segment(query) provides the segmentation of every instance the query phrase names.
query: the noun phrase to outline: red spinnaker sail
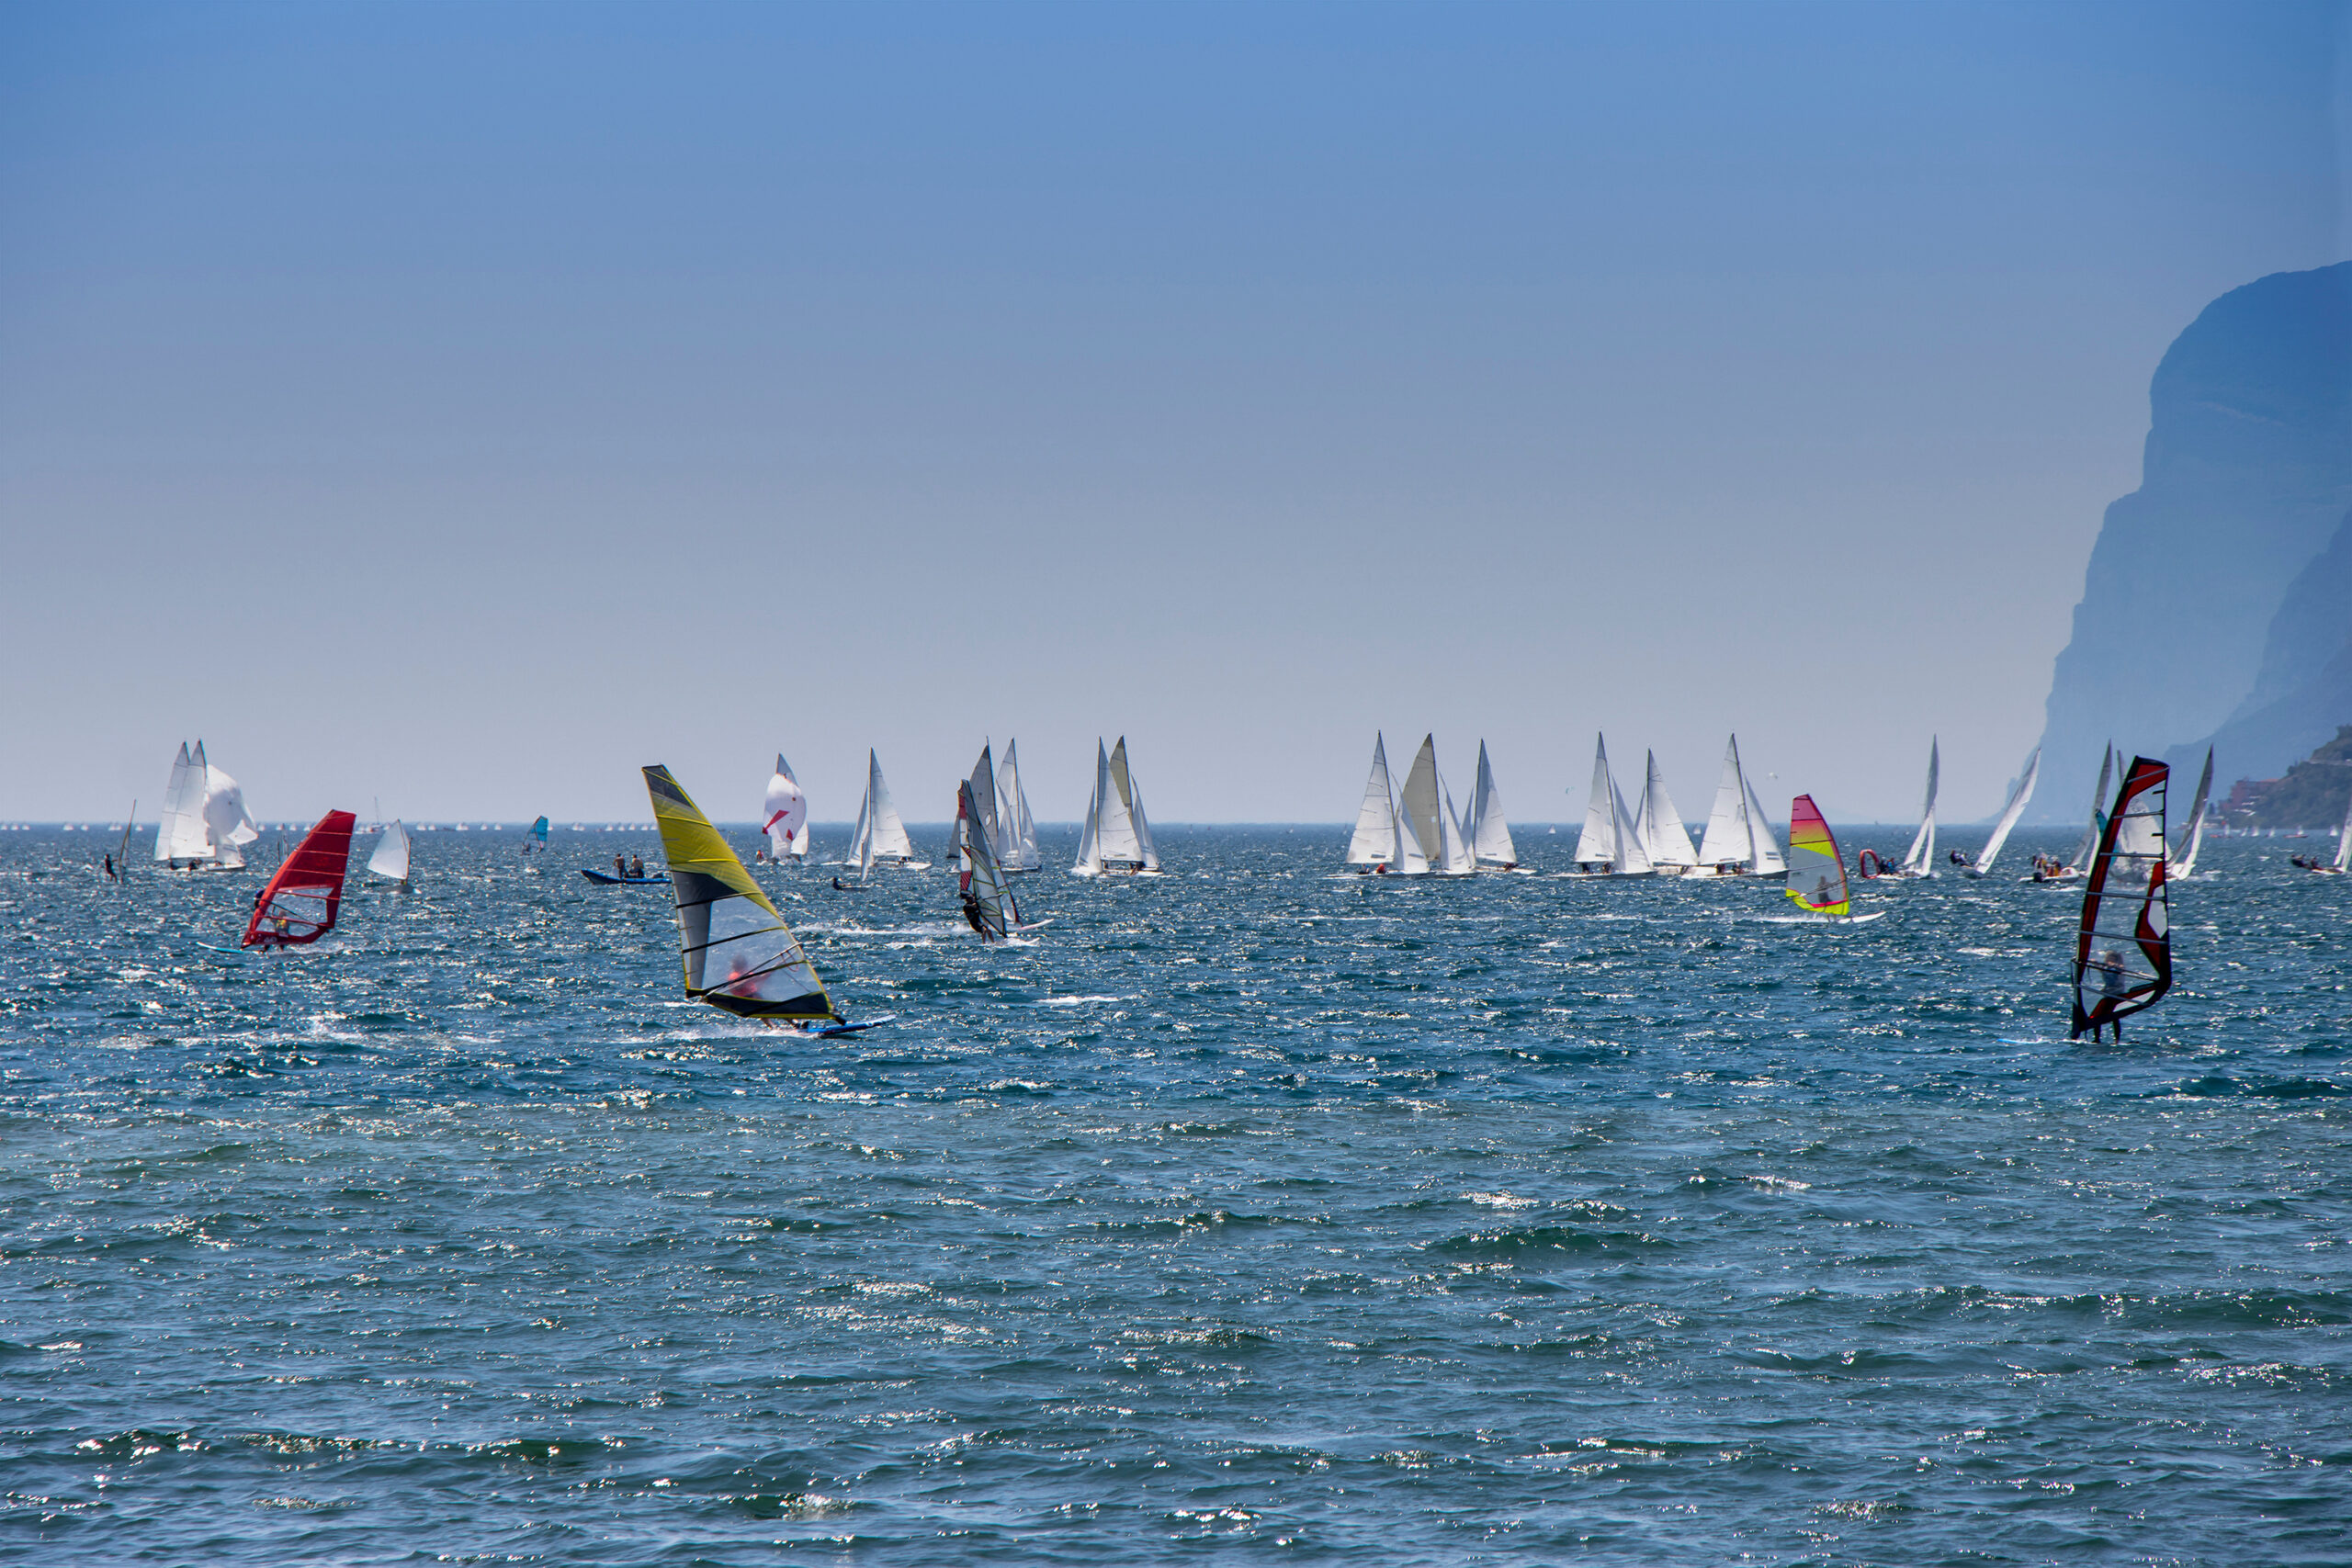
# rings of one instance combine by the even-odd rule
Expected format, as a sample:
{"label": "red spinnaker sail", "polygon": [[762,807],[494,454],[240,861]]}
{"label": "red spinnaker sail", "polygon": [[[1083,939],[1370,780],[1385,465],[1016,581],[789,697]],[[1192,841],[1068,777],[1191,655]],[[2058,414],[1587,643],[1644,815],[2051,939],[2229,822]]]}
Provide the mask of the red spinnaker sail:
{"label": "red spinnaker sail", "polygon": [[2135,756],[2106,820],[2086,885],[2074,970],[2073,1037],[2078,1037],[2154,1005],[2171,986],[2165,818],[2168,768],[2163,763]]}
{"label": "red spinnaker sail", "polygon": [[336,810],[322,817],[270,880],[258,898],[242,944],[246,947],[298,945],[313,942],[333,929],[337,916],[356,818],[352,812]]}

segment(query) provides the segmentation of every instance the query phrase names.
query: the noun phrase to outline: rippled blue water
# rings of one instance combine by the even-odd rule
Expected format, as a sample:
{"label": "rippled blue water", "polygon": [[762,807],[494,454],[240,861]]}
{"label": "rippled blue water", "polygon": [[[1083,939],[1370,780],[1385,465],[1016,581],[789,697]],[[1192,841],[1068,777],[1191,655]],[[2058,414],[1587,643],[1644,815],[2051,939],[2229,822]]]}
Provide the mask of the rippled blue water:
{"label": "rippled blue water", "polygon": [[228,958],[254,877],[139,875],[120,892],[91,874],[100,835],[0,834],[2,1557],[24,1562],[750,1563],[798,1555],[879,1562],[2341,1562],[2352,1556],[2352,1018],[2344,953],[2352,882],[2291,873],[2278,842],[2209,846],[2213,875],[2175,891],[2181,984],[2120,1049],[2063,1041],[2070,894],[1948,879],[1864,893],[1885,919],[1838,931],[1785,922],[1772,887],[1501,877],[1406,885],[1327,875],[1344,835],[1327,829],[1164,829],[1170,877],[1125,886],[1026,878],[1037,944],[984,951],[957,931],[944,875],[905,873],[850,897],[816,867],[774,877],[840,1000],[901,1021],[865,1037],[810,1043],[680,1004],[667,893],[592,887],[570,870],[650,839],[560,835],[546,874],[525,872],[506,838],[424,836],[415,892],[356,891],[332,948],[266,962]]}

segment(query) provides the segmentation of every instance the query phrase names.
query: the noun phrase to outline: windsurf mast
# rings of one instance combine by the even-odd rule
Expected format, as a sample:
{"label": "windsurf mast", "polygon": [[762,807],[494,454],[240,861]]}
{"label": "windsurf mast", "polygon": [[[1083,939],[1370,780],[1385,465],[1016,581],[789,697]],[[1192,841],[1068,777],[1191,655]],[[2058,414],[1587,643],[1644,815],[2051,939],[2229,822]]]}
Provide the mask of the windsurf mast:
{"label": "windsurf mast", "polygon": [[2105,816],[2098,846],[2086,884],[2074,964],[2073,1039],[2114,1023],[2120,1040],[2120,1020],[2154,1005],[2170,987],[2172,975],[2165,876],[2166,846],[2165,815],[2168,769],[2164,763],[2136,756],[2126,770],[2112,808]]}
{"label": "windsurf mast", "polygon": [[1792,800],[1788,857],[1788,881],[1783,892],[1808,910],[1829,917],[1845,917],[1850,913],[1849,888],[1840,852],[1829,827],[1809,795],[1799,795]]}
{"label": "windsurf mast", "polygon": [[350,840],[356,819],[353,812],[334,809],[322,818],[275,873],[256,902],[241,945],[272,947],[307,944],[326,934],[335,924],[346,869]]}
{"label": "windsurf mast", "polygon": [[729,1013],[767,1021],[841,1021],[821,982],[782,916],[708,819],[662,765],[642,769],[673,886],[685,995]]}

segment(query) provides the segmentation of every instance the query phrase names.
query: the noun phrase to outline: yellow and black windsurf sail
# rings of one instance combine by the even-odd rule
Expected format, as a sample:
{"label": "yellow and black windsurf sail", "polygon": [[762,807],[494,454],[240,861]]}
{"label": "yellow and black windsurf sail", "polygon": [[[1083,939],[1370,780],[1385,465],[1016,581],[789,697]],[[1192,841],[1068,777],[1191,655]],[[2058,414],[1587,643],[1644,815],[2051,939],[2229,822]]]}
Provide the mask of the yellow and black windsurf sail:
{"label": "yellow and black windsurf sail", "polygon": [[643,771],[673,886],[686,995],[740,1016],[785,1021],[839,1020],[820,979],[780,914],[726,841],[665,768],[657,764]]}

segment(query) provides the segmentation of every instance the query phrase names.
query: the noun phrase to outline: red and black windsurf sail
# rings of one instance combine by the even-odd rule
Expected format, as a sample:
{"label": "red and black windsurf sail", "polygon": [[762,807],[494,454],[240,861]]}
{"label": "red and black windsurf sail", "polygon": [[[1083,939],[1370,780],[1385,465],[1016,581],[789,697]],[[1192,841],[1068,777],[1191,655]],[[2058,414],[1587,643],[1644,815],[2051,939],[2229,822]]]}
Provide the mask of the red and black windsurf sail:
{"label": "red and black windsurf sail", "polygon": [[333,929],[338,912],[356,818],[351,811],[335,810],[322,816],[267,884],[257,900],[242,944],[246,947],[299,945],[314,942]]}
{"label": "red and black windsurf sail", "polygon": [[2163,763],[2136,756],[2128,770],[2102,830],[2086,885],[2074,966],[2073,1038],[2154,1006],[2168,991],[2172,979],[2166,883],[2165,797],[2169,769]]}

